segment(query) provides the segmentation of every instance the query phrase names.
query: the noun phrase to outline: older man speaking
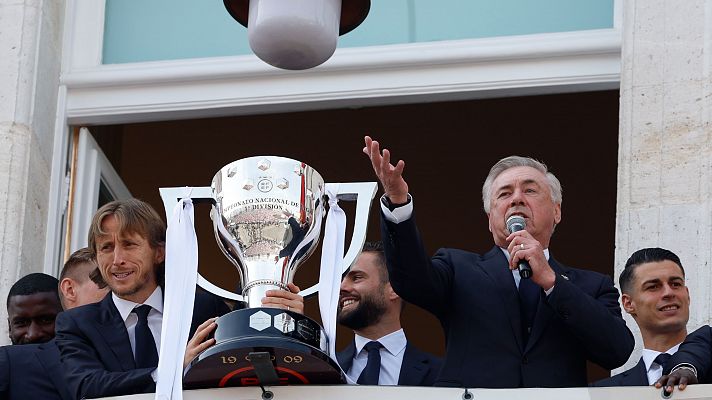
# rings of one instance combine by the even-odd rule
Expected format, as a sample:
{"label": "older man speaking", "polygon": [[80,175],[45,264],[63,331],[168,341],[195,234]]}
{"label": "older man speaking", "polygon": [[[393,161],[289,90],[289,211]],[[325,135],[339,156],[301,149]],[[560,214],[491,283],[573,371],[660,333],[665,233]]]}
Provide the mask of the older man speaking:
{"label": "older man speaking", "polygon": [[[416,226],[413,200],[403,177],[404,161],[391,165],[389,150],[380,151],[378,142],[366,137],[364,151],[368,156],[385,192],[382,198],[382,231],[391,285],[403,299],[426,309],[440,319],[447,338],[446,357],[435,386],[499,388],[583,386],[587,384],[586,363],[588,359],[610,370],[622,365],[633,351],[634,339],[621,316],[619,294],[610,277],[595,272],[568,267],[555,260],[548,250],[553,231],[562,218],[560,182],[543,164],[530,158],[514,156],[500,160],[491,169],[481,191],[495,247],[483,255],[455,249],[441,249],[431,258],[426,253]],[[519,272],[529,268],[531,275]]]}

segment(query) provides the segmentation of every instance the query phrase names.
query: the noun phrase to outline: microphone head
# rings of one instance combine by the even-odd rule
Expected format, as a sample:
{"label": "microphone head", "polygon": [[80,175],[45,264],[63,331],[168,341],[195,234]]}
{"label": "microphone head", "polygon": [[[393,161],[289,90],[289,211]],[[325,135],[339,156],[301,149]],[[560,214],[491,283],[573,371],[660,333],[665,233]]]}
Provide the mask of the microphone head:
{"label": "microphone head", "polygon": [[525,220],[522,216],[516,215],[511,215],[506,221],[506,225],[507,229],[510,234],[518,231],[525,230],[526,226]]}

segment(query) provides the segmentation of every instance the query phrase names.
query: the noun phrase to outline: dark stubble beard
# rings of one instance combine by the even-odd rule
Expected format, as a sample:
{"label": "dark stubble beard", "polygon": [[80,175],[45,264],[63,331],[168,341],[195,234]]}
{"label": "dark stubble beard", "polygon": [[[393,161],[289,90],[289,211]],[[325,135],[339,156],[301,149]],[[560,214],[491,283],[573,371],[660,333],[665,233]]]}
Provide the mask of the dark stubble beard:
{"label": "dark stubble beard", "polygon": [[339,302],[338,317],[337,322],[342,325],[354,330],[359,330],[374,325],[378,323],[387,310],[387,305],[382,295],[378,298],[372,295],[361,297],[356,308],[348,312],[344,312]]}
{"label": "dark stubble beard", "polygon": [[107,285],[111,291],[119,297],[123,298],[134,295],[144,289],[148,285],[152,284],[149,274],[142,274],[134,283],[134,285],[127,288],[121,289],[115,286],[112,280],[108,280],[104,276],[104,280],[111,283]]}

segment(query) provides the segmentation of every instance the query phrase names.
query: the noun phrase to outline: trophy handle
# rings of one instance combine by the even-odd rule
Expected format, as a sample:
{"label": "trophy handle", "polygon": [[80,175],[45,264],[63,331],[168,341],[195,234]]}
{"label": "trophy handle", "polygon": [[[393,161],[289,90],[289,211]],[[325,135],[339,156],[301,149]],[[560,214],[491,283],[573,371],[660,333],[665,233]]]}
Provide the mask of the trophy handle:
{"label": "trophy handle", "polygon": [[[163,201],[167,219],[170,219],[174,208],[179,201],[184,198],[190,198],[196,203],[208,202],[214,204],[216,200],[212,197],[212,188],[208,186],[206,187],[184,187],[160,188],[159,191]],[[195,272],[198,274],[197,281],[198,285],[209,292],[221,297],[233,300],[244,302],[245,300],[243,296],[219,287],[215,285],[206,279],[197,271]]]}
{"label": "trophy handle", "polygon": [[[353,232],[349,248],[343,259],[341,274],[345,273],[350,267],[360,253],[366,239],[369,214],[373,198],[374,198],[379,185],[375,182],[359,182],[357,183],[326,183],[325,188],[327,193],[329,189],[337,195],[338,200],[343,201],[356,201],[356,211]],[[301,291],[300,293],[304,298],[314,295],[317,291],[318,285],[314,285]]]}
{"label": "trophy handle", "polygon": [[[342,262],[342,274],[347,271],[360,253],[366,238],[368,219],[372,201],[375,196],[378,186],[376,182],[360,182],[358,183],[325,183],[326,189],[332,189],[340,201],[356,201],[356,212],[353,232],[349,248]],[[180,199],[189,198],[197,203],[204,202],[215,203],[212,193],[212,187],[185,187],[163,188],[159,189],[164,205],[167,218],[171,217],[173,209]],[[198,275],[197,282],[200,287],[218,296],[232,300],[245,301],[243,296],[221,288],[213,284],[196,271]],[[318,285],[316,284],[300,292],[303,297],[311,296],[316,294]]]}

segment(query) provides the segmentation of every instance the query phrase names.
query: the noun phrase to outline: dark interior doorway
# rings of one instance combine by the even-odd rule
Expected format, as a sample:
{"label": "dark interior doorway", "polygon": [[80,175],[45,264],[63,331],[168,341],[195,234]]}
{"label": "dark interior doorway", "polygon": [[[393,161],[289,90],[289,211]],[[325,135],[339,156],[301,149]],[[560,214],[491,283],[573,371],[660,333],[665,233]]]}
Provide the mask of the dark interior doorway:
{"label": "dark interior doorway", "polygon": [[[562,220],[552,240],[551,251],[562,263],[613,275],[618,139],[618,91],[595,92],[332,110],[92,127],[91,131],[133,195],[149,202],[158,210],[164,210],[157,188],[177,186],[209,186],[215,172],[231,161],[254,155],[280,155],[306,162],[318,170],[328,182],[374,181],[375,177],[366,157],[361,152],[364,134],[371,135],[392,151],[394,158],[407,160],[405,174],[416,202],[419,225],[429,252],[445,246],[485,253],[493,244],[481,202],[481,186],[491,165],[501,158],[513,154],[531,156],[545,162],[559,178],[564,188]],[[199,236],[201,273],[224,288],[234,288],[238,278],[235,269],[220,252],[215,242],[206,205],[196,209],[196,228]],[[409,339],[420,349],[442,355],[445,337],[436,319],[414,306],[406,308],[403,325]],[[318,251],[297,273],[297,283],[304,288],[316,282],[319,255]],[[377,204],[373,205],[369,223],[369,240],[379,240]],[[319,320],[316,298],[307,300],[307,315]],[[351,338],[350,332],[340,329],[337,349],[344,347]],[[592,369],[591,379],[607,375],[602,369]]]}

